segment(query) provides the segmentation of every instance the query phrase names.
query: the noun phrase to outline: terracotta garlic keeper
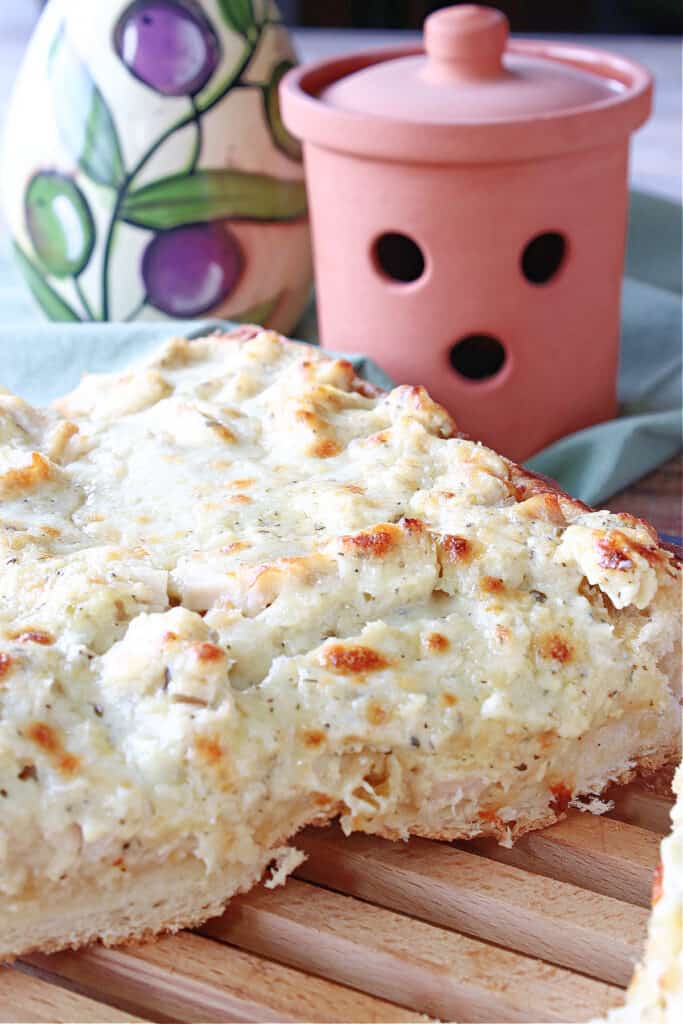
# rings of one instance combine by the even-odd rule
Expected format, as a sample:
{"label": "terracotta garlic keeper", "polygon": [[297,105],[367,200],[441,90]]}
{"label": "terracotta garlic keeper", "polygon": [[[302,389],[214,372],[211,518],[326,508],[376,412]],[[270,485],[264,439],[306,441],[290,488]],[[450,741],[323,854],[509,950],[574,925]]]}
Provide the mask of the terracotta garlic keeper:
{"label": "terracotta garlic keeper", "polygon": [[433,13],[425,23],[424,46],[357,54],[291,70],[280,85],[285,126],[303,141],[312,222],[321,340],[328,349],[368,352],[398,382],[421,382],[454,413],[462,430],[521,460],[561,436],[615,415],[619,333],[619,307],[627,215],[627,173],[629,134],[645,121],[651,108],[652,81],[646,69],[615,55],[567,43],[508,39],[508,23],[500,11],[475,5],[460,5]]}

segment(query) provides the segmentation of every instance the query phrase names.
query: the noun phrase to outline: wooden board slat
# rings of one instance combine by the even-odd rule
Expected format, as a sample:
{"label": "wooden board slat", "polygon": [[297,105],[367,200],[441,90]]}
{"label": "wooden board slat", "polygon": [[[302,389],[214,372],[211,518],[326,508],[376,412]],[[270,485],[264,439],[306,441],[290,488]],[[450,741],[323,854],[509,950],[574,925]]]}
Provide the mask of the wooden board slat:
{"label": "wooden board slat", "polygon": [[110,1006],[27,975],[12,967],[0,967],[0,1023],[5,1024],[39,1024],[63,1021],[69,1024],[94,1024],[99,1021],[114,1024],[121,1022],[141,1022],[142,1018],[121,1012]]}
{"label": "wooden board slat", "polygon": [[636,784],[623,787],[616,787],[608,792],[607,797],[615,801],[615,805],[609,816],[617,819],[657,833],[662,836],[668,834],[671,829],[671,812],[674,802],[673,796],[664,796],[645,789]]}
{"label": "wooden board slat", "polygon": [[554,879],[538,876],[445,844],[415,839],[408,844],[396,843],[358,834],[343,839],[337,828],[311,829],[297,838],[297,846],[309,855],[296,876],[373,903],[531,955],[625,987],[641,952],[648,917],[647,910]]}
{"label": "wooden board slat", "polygon": [[494,860],[575,885],[626,902],[650,908],[652,877],[659,858],[660,836],[653,832],[606,817],[572,811],[567,819],[547,829],[526,834],[509,850],[490,840],[473,840],[472,848]]}
{"label": "wooden board slat", "polygon": [[532,1011],[535,1020],[578,1022],[602,1014],[622,1001],[622,991],[613,986],[354,899],[292,879],[285,888],[272,892],[259,888],[233,902],[227,914],[201,928],[202,933],[277,960],[347,984],[445,1020],[528,1022]]}
{"label": "wooden board slat", "polygon": [[309,1020],[314,1021],[395,1022],[419,1019],[389,1002],[298,971],[190,933],[180,933],[149,944],[112,949],[94,945],[80,952],[30,956],[27,962],[45,978],[54,978],[76,985],[80,991],[101,994],[112,1001],[154,1015],[155,1020],[218,1022],[234,1021],[277,1022]]}

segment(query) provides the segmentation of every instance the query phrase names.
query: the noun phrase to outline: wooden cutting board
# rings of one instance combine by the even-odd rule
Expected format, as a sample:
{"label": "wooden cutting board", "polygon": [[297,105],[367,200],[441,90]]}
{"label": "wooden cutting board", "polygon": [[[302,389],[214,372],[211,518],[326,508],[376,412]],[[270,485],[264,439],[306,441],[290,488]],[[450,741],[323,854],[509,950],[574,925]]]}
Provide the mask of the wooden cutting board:
{"label": "wooden cutting board", "polygon": [[671,800],[632,785],[618,792],[615,810],[603,818],[572,812],[565,822],[523,838],[511,851],[486,840],[453,845],[420,840],[394,844],[359,834],[344,840],[336,829],[310,830],[296,839],[309,858],[285,887],[271,892],[261,888],[233,902],[227,913],[195,933],[181,933],[150,944],[110,950],[95,946],[80,952],[31,957],[11,967],[0,968],[0,1022],[108,1022],[128,1020],[199,1022],[250,1021],[414,1021],[424,1019],[497,1022],[585,1021],[620,1003],[646,934],[651,882],[661,836],[668,831]]}

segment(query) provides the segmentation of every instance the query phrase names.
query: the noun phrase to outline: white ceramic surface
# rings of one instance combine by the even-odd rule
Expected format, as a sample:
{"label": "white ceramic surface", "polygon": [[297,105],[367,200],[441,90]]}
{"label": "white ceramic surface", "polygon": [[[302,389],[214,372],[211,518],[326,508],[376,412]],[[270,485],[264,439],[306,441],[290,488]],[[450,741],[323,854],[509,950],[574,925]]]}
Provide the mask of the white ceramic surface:
{"label": "white ceramic surface", "polygon": [[307,300],[312,275],[302,167],[297,145],[283,130],[276,101],[278,79],[295,58],[288,35],[271,0],[104,0],[51,0],[33,36],[16,83],[6,125],[2,167],[2,200],[19,262],[40,306],[53,319],[144,319],[206,315],[255,320],[289,332]]}

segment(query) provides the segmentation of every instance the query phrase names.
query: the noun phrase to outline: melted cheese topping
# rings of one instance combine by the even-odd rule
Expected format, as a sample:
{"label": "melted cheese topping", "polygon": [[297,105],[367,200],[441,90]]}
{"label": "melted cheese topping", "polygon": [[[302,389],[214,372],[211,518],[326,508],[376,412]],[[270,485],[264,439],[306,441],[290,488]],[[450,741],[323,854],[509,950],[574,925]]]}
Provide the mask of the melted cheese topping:
{"label": "melted cheese topping", "polygon": [[677,799],[672,812],[672,832],[661,843],[660,864],[655,874],[652,898],[653,905],[644,960],[637,968],[628,993],[626,1006],[610,1013],[607,1024],[678,1024],[683,1017],[683,766],[679,766],[674,780],[673,789]]}
{"label": "melted cheese topping", "polygon": [[562,762],[563,751],[604,727],[618,747],[620,723],[636,713],[642,716],[641,747],[619,749],[626,766],[675,733],[667,665],[677,639],[677,568],[647,527],[630,517],[591,512],[557,495],[531,493],[512,464],[479,444],[460,438],[452,419],[418,386],[378,394],[345,363],[273,335],[246,329],[234,336],[170,342],[149,363],[120,375],[90,376],[52,411],[40,412],[3,393],[0,404],[0,891],[20,895],[36,876],[56,881],[82,871],[102,878],[142,862],[191,853],[213,866],[230,850],[246,863],[280,809],[300,801],[342,810],[344,827],[405,831],[401,808],[463,800],[492,799],[481,815],[504,829],[523,813],[523,787],[536,786],[552,809],[565,804],[591,776],[586,766]]}

